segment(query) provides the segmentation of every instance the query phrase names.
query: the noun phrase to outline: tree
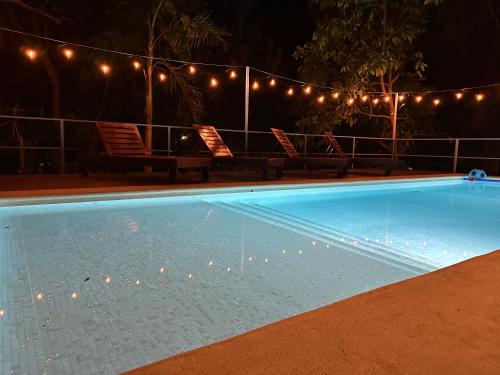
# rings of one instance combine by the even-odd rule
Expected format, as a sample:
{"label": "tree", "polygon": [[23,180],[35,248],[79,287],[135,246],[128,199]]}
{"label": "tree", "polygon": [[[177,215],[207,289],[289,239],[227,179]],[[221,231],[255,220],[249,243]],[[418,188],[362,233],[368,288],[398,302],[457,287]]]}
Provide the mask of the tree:
{"label": "tree", "polygon": [[[143,60],[143,69],[145,80],[145,121],[147,125],[153,124],[153,76],[155,69],[163,69],[169,78],[171,91],[180,93],[180,98],[191,113],[192,119],[196,121],[202,109],[201,93],[189,80],[187,67],[182,64],[172,64],[168,61],[173,59],[186,61],[193,58],[201,49],[211,46],[223,46],[225,33],[213,24],[209,16],[205,13],[200,11],[200,1],[166,0],[146,0],[134,3],[134,12],[130,8],[130,1],[110,1],[110,18],[119,20],[112,31],[106,34],[110,43],[121,48],[125,47],[147,57]],[[152,126],[147,126],[145,133],[145,146],[148,153],[152,152]]]}
{"label": "tree", "polygon": [[[23,0],[0,0],[0,11],[5,10],[5,18],[8,25],[12,25],[16,29],[22,31],[32,31],[37,34],[47,36],[48,30],[56,27],[60,27],[63,22],[68,20],[62,14],[60,1],[54,1],[47,3],[42,3],[33,5],[25,3]],[[46,41],[40,40],[30,41],[42,52],[40,57],[42,61],[43,66],[51,85],[51,92],[52,106],[51,115],[54,117],[60,117],[61,108],[60,81],[57,71],[51,56],[47,51],[49,46]],[[29,42],[31,38],[23,38]]]}
{"label": "tree", "polygon": [[[338,87],[343,90],[341,99],[330,103],[324,111],[313,111],[306,121],[313,123],[324,120],[335,123],[346,121],[352,125],[359,119],[359,115],[365,115],[372,119],[380,119],[392,127],[392,139],[396,138],[397,120],[408,120],[408,117],[398,118],[398,112],[404,105],[398,98],[397,93],[414,88],[422,80],[426,67],[422,53],[416,51],[415,42],[425,29],[427,10],[431,5],[440,3],[440,0],[311,0],[317,12],[316,29],[310,42],[297,49],[295,56],[301,63],[301,73],[309,80],[314,80],[320,84],[331,87]],[[381,92],[385,98],[377,106],[370,100],[349,100],[361,98],[368,92]],[[393,140],[392,155],[397,159],[397,145]]]}

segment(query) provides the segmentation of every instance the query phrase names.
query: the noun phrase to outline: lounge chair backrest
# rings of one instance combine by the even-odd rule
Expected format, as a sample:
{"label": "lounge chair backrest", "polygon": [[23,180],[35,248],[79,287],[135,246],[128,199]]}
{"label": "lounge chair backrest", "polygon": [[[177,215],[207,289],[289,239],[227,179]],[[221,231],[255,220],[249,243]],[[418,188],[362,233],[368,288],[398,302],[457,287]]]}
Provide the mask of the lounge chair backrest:
{"label": "lounge chair backrest", "polygon": [[97,122],[96,125],[101,139],[105,147],[108,156],[146,156],[147,154],[144,147],[141,136],[136,125],[122,123],[102,122]]}
{"label": "lounge chair backrest", "polygon": [[332,147],[333,147],[340,158],[347,158],[347,156],[340,145],[337,141],[332,132],[325,132],[326,137]]}
{"label": "lounge chair backrest", "polygon": [[287,136],[281,129],[271,128],[271,130],[274,134],[278,141],[280,143],[284,150],[290,158],[299,157],[300,155],[292,144]]}
{"label": "lounge chair backrest", "polygon": [[228,147],[224,142],[217,131],[213,126],[203,125],[196,125],[192,125],[204,142],[214,157],[232,157],[233,155],[231,151]]}

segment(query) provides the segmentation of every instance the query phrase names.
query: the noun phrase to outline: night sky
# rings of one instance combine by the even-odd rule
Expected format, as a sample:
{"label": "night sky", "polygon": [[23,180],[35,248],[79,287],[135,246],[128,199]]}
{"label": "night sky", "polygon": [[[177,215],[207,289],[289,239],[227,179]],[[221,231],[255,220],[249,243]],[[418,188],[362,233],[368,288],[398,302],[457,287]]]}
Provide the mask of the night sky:
{"label": "night sky", "polygon": [[[426,33],[420,38],[418,45],[429,65],[425,87],[437,89],[458,88],[500,82],[500,72],[498,68],[500,31],[500,6],[493,0],[476,2],[465,0],[449,0],[431,12]],[[221,63],[249,65],[274,73],[298,78],[297,64],[293,56],[296,47],[310,40],[314,29],[312,9],[307,0],[208,0],[201,6],[217,24],[231,34],[227,51],[207,54],[198,58]],[[93,68],[91,62],[81,63],[79,67],[55,66],[61,77],[62,116],[94,119],[97,115],[97,107],[104,107],[100,117],[113,120],[139,121],[143,118],[141,96],[135,98],[119,96],[126,88],[131,97],[135,91],[142,94],[141,81],[128,78],[121,83],[111,81],[102,103],[104,86],[88,67]],[[21,107],[21,113],[50,115],[46,83],[40,67],[31,67],[19,53],[20,39],[0,32],[0,46],[3,56],[1,67],[0,107],[3,112],[10,112],[14,103]],[[479,109],[472,105],[446,105],[436,113],[436,135],[465,136],[500,136],[500,127],[495,125],[500,117],[497,104],[500,100],[500,93],[493,88],[486,91],[489,100]],[[100,45],[99,36],[107,27],[102,8],[103,1],[90,1],[54,2],[56,11],[66,19],[60,26],[49,28],[47,35],[93,45]],[[293,130],[296,119],[294,109],[282,104],[283,96],[266,93],[253,99],[252,120],[255,129],[265,129],[274,124]],[[240,127],[242,121],[240,87],[228,88],[224,94],[207,94],[205,120],[226,127]],[[173,114],[163,110],[161,103],[156,121],[164,123],[175,121]],[[21,18],[20,28],[32,32],[38,32],[27,18]],[[0,12],[0,24],[13,27],[12,19],[4,12]],[[344,131],[357,134],[358,128]],[[89,61],[94,57],[89,54]]]}

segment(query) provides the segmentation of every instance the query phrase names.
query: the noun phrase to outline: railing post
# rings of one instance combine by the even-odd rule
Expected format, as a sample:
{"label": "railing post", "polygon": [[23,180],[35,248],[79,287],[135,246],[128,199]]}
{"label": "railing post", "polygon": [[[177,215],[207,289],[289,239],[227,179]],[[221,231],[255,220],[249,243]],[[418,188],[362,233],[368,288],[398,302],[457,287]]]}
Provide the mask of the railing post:
{"label": "railing post", "polygon": [[453,161],[453,165],[452,172],[456,174],[458,162],[459,146],[460,139],[456,137],[455,141],[454,156]]}
{"label": "railing post", "polygon": [[244,146],[245,156],[247,156],[248,152],[248,140],[249,118],[249,110],[250,80],[250,68],[247,66],[245,70],[245,94],[244,123],[245,139]]}
{"label": "railing post", "polygon": [[[356,143],[356,137],[353,137],[352,140],[352,149],[351,156],[354,160],[355,155]],[[352,162],[351,165],[351,169],[354,169],[354,162]]]}
{"label": "railing post", "polygon": [[65,173],[66,170],[65,165],[65,139],[64,124],[64,120],[60,119],[59,122],[60,143],[60,173]]}
{"label": "railing post", "polygon": [[307,134],[304,134],[304,156],[307,156],[307,142],[308,138]]}
{"label": "railing post", "polygon": [[167,131],[167,146],[168,154],[170,157],[171,153],[171,128],[172,127],[168,126]]}

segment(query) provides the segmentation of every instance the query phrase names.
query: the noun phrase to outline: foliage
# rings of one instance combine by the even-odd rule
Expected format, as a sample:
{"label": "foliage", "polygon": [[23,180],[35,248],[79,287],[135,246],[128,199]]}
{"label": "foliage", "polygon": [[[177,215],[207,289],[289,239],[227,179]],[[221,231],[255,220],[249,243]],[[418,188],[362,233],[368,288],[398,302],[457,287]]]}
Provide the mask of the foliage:
{"label": "foliage", "polygon": [[[371,102],[361,105],[357,99],[351,106],[345,101],[349,98],[358,98],[366,92],[375,91],[390,95],[394,92],[414,89],[422,79],[427,66],[424,62],[422,52],[416,51],[415,44],[418,37],[425,31],[426,15],[430,6],[440,3],[440,0],[311,0],[316,10],[316,29],[310,42],[297,49],[295,56],[301,63],[301,73],[305,78],[330,87],[338,87],[345,90],[339,101],[330,101],[322,110],[310,109],[302,121],[302,126],[329,126],[345,121],[352,125],[361,119],[360,115],[368,115],[370,119],[382,119],[387,126],[395,105],[392,100],[374,107]],[[402,120],[409,119],[407,115]]]}
{"label": "foliage", "polygon": [[146,0],[134,4],[134,12],[130,11],[130,1],[108,1],[106,14],[107,24],[107,30],[101,35],[102,39],[107,46],[132,51],[141,55],[162,57],[166,58],[154,61],[151,67],[166,71],[170,82],[168,86],[173,104],[178,106],[178,113],[193,121],[198,119],[203,109],[202,100],[202,92],[192,84],[192,80],[188,78],[187,68],[178,64],[172,64],[167,60],[192,60],[198,58],[200,53],[208,47],[225,46],[225,32],[216,26],[205,12],[204,2],[195,0],[186,1],[180,0]]}

